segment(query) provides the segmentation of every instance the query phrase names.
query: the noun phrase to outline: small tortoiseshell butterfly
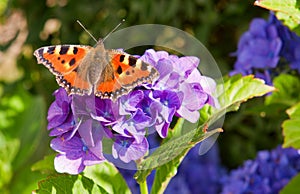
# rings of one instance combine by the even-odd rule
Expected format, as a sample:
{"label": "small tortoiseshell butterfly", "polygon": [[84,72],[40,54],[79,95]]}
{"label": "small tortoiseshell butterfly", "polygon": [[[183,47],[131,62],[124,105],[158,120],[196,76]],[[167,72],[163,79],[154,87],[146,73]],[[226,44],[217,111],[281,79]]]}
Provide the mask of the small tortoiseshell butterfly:
{"label": "small tortoiseshell butterfly", "polygon": [[159,76],[158,71],[152,66],[128,54],[118,50],[106,50],[102,40],[100,39],[94,47],[81,45],[61,45],[41,47],[34,52],[34,54],[37,58],[38,62],[44,65],[56,76],[56,80],[59,85],[65,88],[68,94],[89,95],[93,92],[98,97],[111,99],[115,101],[119,97],[131,91],[135,87],[143,83],[150,83]]}

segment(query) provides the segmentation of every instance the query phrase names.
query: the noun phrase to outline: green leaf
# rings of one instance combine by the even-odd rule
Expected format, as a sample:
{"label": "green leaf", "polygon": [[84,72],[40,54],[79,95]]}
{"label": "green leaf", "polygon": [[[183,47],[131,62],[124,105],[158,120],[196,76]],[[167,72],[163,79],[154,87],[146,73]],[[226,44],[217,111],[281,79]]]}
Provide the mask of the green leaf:
{"label": "green leaf", "polygon": [[68,175],[62,174],[64,175],[51,176],[44,180],[39,182],[39,187],[35,192],[39,194],[50,194],[48,193],[65,194],[75,193],[86,194],[90,193],[97,194],[101,194],[108,193],[107,191],[95,183],[90,179],[81,175],[74,176]]}
{"label": "green leaf", "polygon": [[207,138],[216,133],[221,132],[223,131],[220,128],[213,130],[206,133],[202,133],[198,136],[198,130],[194,130],[190,132],[179,137],[173,138],[156,149],[155,152],[148,157],[138,165],[138,170],[140,170],[136,173],[135,177],[138,182],[144,182],[149,173],[154,169],[159,167],[170,162],[173,163],[172,160],[176,159],[177,160],[184,157],[184,156],[190,148],[191,148],[197,143]]}
{"label": "green leaf", "polygon": [[31,170],[34,171],[40,171],[45,174],[55,173],[56,172],[54,168],[54,159],[56,155],[57,154],[54,154],[46,156],[42,159],[44,160],[41,160],[32,165]]}
{"label": "green leaf", "polygon": [[156,171],[154,181],[151,190],[151,194],[154,194],[163,193],[171,179],[173,177],[177,174],[177,169],[183,159],[185,155],[181,155],[183,156],[177,157],[168,163],[157,168]]}
{"label": "green leaf", "polygon": [[281,1],[275,0],[256,0],[255,3],[255,5],[274,11],[278,12],[277,15],[278,18],[284,21],[284,23],[292,29],[294,29],[297,27],[298,27],[300,20],[300,14],[299,5],[297,2],[297,0],[279,0]]}
{"label": "green leaf", "polygon": [[300,103],[298,103],[287,110],[287,114],[288,114],[290,118],[289,119],[284,121],[282,125],[283,129],[284,140],[283,147],[293,147],[296,149],[300,149]]}
{"label": "green leaf", "polygon": [[280,192],[280,194],[298,194],[299,192],[300,176],[300,174],[297,174],[297,175],[293,177],[290,181]]}
{"label": "green leaf", "polygon": [[87,166],[83,173],[85,174],[83,175],[91,179],[100,186],[110,193],[131,193],[124,179],[116,167],[112,164],[108,162],[103,162],[103,163],[96,165],[91,166]]}
{"label": "green leaf", "polygon": [[299,94],[300,88],[300,80],[298,77],[286,74],[281,74],[273,80],[274,85],[276,89],[271,95],[266,97],[266,101],[265,102],[267,105],[272,104],[281,104],[285,105],[289,107],[293,105],[297,102],[300,101],[300,92]]}
{"label": "green leaf", "polygon": [[15,157],[18,151],[20,146],[20,141],[19,143],[18,139],[11,139],[7,138],[3,135],[1,131],[0,132],[0,190],[5,185],[11,180],[13,173],[13,168],[11,164]]}
{"label": "green leaf", "polygon": [[222,85],[223,84],[218,85],[217,89],[217,93],[220,105],[222,109],[236,110],[238,109],[240,104],[254,97],[257,97],[262,96],[266,94],[275,90],[275,88],[271,86],[265,85],[264,81],[260,79],[252,77],[254,75],[250,75],[242,77],[241,75],[236,75],[236,76],[224,78],[224,84]]}
{"label": "green leaf", "polygon": [[[178,166],[188,151],[198,143],[211,136],[222,131],[223,130],[219,128],[205,132],[205,129],[210,126],[227,112],[237,110],[242,102],[254,97],[263,95],[274,90],[273,87],[265,85],[263,81],[259,79],[253,78],[253,76],[248,76],[242,77],[238,75],[224,79],[224,84],[219,84],[217,87],[217,95],[219,100],[220,106],[218,109],[205,107],[200,113],[202,119],[200,126],[195,129],[189,131],[179,137],[175,136],[163,144],[158,148],[148,157],[140,163],[138,165],[138,172],[134,175],[138,182],[143,182],[153,169],[157,168],[155,180],[152,191],[154,193],[162,193],[169,181],[175,174]],[[177,126],[182,128],[182,125]]]}
{"label": "green leaf", "polygon": [[[166,165],[163,165],[157,168],[156,171],[154,181],[152,186],[151,193],[162,193],[165,189],[167,185],[173,176],[175,176],[177,172],[177,169],[180,163],[185,155],[183,155],[176,158],[171,161]],[[163,140],[163,144],[165,142],[167,142],[173,137],[178,137],[182,129],[184,123],[184,119],[180,118],[179,118],[174,128],[175,129],[170,130],[168,134],[168,137]]]}
{"label": "green leaf", "polygon": [[182,118],[178,118],[178,119],[174,128],[172,130],[171,128],[169,129],[167,137],[164,139],[163,139],[162,143],[169,141],[172,138],[181,136],[182,130],[182,128],[184,125],[185,120]]}
{"label": "green leaf", "polygon": [[13,163],[14,168],[18,168],[23,166],[32,156],[38,147],[40,147],[39,142],[41,138],[41,134],[47,131],[42,127],[45,126],[45,104],[42,97],[30,95],[28,92],[21,87],[17,87],[14,94],[7,93],[1,98],[0,105],[0,120],[4,122],[0,122],[0,128],[7,137],[19,139],[21,148],[18,153]]}
{"label": "green leaf", "polygon": [[8,3],[8,0],[1,0],[0,3],[0,15],[3,15]]}
{"label": "green leaf", "polygon": [[16,123],[18,126],[18,131],[16,131],[17,135],[20,137],[21,141],[21,145],[22,149],[21,148],[14,162],[14,166],[17,167],[22,166],[24,162],[24,158],[30,157],[35,151],[39,145],[39,141],[41,140],[41,134],[46,132],[45,128],[42,128],[42,126],[45,126],[45,117],[46,119],[45,112],[45,104],[42,98],[43,97],[30,96],[30,101],[29,99],[26,103],[26,108],[22,114],[18,117],[16,119]]}
{"label": "green leaf", "polygon": [[260,79],[252,77],[254,75],[250,75],[242,77],[241,75],[237,75],[230,77],[224,77],[224,84],[218,84],[217,89],[216,96],[218,97],[219,105],[220,106],[218,109],[210,107],[209,109],[200,110],[200,115],[204,114],[207,119],[205,120],[203,119],[200,124],[202,125],[206,125],[210,126],[220,118],[225,115],[225,113],[232,111],[237,111],[242,103],[254,97],[259,97],[264,95],[275,90],[275,88],[271,86],[265,85],[264,81]]}
{"label": "green leaf", "polygon": [[[9,185],[8,191],[9,189],[10,193],[14,193],[23,194],[32,193],[33,190],[37,188],[37,182],[45,178],[45,175],[44,175],[39,172],[32,172],[29,165],[25,165],[15,173],[13,178]],[[0,193],[2,193],[1,190]]]}

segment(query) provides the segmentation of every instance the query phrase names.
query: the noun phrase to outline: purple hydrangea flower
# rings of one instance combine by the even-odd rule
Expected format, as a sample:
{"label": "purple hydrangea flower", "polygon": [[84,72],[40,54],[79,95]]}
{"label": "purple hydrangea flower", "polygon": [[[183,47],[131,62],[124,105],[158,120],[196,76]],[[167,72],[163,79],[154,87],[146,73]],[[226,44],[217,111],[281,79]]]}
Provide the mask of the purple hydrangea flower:
{"label": "purple hydrangea flower", "polygon": [[157,121],[154,126],[159,135],[164,139],[167,135],[168,129],[174,115],[177,109],[179,109],[181,102],[179,93],[177,93],[167,90],[163,90],[165,91],[154,91],[153,94],[153,98],[158,99],[156,103],[157,106],[154,108],[159,111],[157,111]]}
{"label": "purple hydrangea flower", "polygon": [[[282,41],[278,33],[277,26],[275,22],[272,17],[267,21],[260,18],[253,19],[250,25],[249,30],[242,35],[238,44],[238,50],[232,56],[237,56],[237,60],[235,63],[234,68],[235,70],[230,74],[241,73],[244,75],[252,74],[256,74],[264,71],[271,68],[275,68],[280,58],[279,55],[282,45]],[[271,83],[271,81],[265,77],[266,83]]]}
{"label": "purple hydrangea flower", "polygon": [[[215,89],[215,82],[209,78],[201,75],[197,68],[200,60],[195,57],[178,57],[174,55],[170,55],[166,52],[162,51],[147,50],[141,59],[157,68],[160,74],[159,78],[151,84],[145,84],[138,87],[126,95],[122,96],[114,102],[109,99],[101,99],[92,95],[90,96],[78,96],[76,95],[68,96],[64,89],[60,89],[55,92],[56,101],[49,108],[48,116],[50,135],[56,138],[51,141],[51,147],[59,153],[55,160],[55,168],[60,172],[66,172],[72,174],[77,174],[84,170],[85,166],[101,162],[106,159],[112,159],[106,155],[111,154],[114,159],[118,159],[125,163],[130,163],[141,158],[150,151],[147,136],[152,133],[156,133],[164,139],[167,135],[169,126],[174,116],[182,117],[192,122],[197,122],[200,116],[198,111],[206,104],[214,105],[218,104],[212,95]],[[103,150],[112,150],[107,153],[103,153],[102,146],[112,146]],[[108,139],[113,143],[105,143]]]}
{"label": "purple hydrangea flower", "polygon": [[197,121],[199,117],[198,110],[202,108],[203,105],[207,103],[213,106],[215,105],[215,100],[213,99],[211,94],[215,91],[215,82],[211,79],[207,77],[201,75],[197,68],[199,63],[199,59],[191,56],[178,58],[180,57],[174,55],[170,55],[164,51],[160,51],[156,52],[150,49],[145,52],[141,59],[153,65],[159,71],[160,75],[159,80],[151,87],[157,91],[171,91],[176,93],[181,103],[178,109],[176,109],[175,114],[180,116],[184,118],[193,123]]}
{"label": "purple hydrangea flower", "polygon": [[279,35],[283,42],[283,44],[280,55],[288,62],[291,69],[295,69],[296,70],[300,73],[300,38],[297,34],[293,32],[287,27],[282,25],[282,23],[276,19],[275,15],[271,14],[272,20],[274,20],[277,26],[277,30],[278,28]]}
{"label": "purple hydrangea flower", "polygon": [[89,146],[89,147],[85,144],[82,138],[77,134],[72,137],[72,138],[68,140],[64,139],[64,135],[56,138],[51,141],[51,148],[60,153],[56,157],[54,162],[55,168],[58,172],[63,173],[65,172],[71,174],[77,174],[84,170],[85,166],[94,165],[103,162],[105,159],[102,154],[102,146],[101,141],[97,141],[97,142],[93,147]]}
{"label": "purple hydrangea flower", "polygon": [[288,183],[290,179],[300,171],[300,156],[298,151],[292,148],[283,149],[280,145],[277,148],[271,151],[260,151],[257,155],[256,160],[249,160],[245,162],[243,166],[237,169],[232,171],[223,181],[223,187],[222,194],[241,193],[277,193]]}
{"label": "purple hydrangea flower", "polygon": [[59,126],[63,124],[64,124],[68,117],[70,118],[72,117],[71,108],[71,101],[72,103],[71,97],[67,95],[67,93],[63,91],[65,89],[61,88],[54,92],[54,95],[56,99],[51,105],[49,108],[48,113],[47,120],[48,118],[48,129],[54,129]]}
{"label": "purple hydrangea flower", "polygon": [[137,160],[144,156],[148,150],[148,146],[149,147],[147,139],[145,137],[141,137],[139,141],[137,141],[137,139],[133,137],[126,137],[119,135],[117,136],[115,136],[114,145],[113,144],[112,154],[114,158],[118,158],[122,160],[123,162],[127,163],[131,161]]}
{"label": "purple hydrangea flower", "polygon": [[268,21],[260,18],[253,19],[250,25],[249,30],[242,35],[238,44],[238,48],[236,52],[231,55],[236,56],[237,59],[234,65],[234,70],[230,72],[231,75],[239,73],[243,75],[254,74],[259,78],[264,79],[267,84],[272,84],[273,77],[277,76],[284,67],[285,71],[288,66],[279,59],[284,58],[288,64],[290,69],[294,69],[300,71],[300,37],[292,32],[277,19],[272,11]]}

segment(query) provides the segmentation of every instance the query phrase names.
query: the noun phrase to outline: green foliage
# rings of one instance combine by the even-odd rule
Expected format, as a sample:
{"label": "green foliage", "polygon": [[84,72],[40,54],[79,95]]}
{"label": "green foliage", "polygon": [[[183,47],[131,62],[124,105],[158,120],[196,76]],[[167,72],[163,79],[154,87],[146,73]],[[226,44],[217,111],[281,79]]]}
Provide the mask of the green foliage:
{"label": "green foliage", "polygon": [[2,188],[5,186],[4,185],[8,184],[13,174],[13,170],[12,163],[19,149],[20,145],[20,143],[18,139],[10,139],[4,136],[2,132],[0,130],[0,178],[0,188]]}
{"label": "green foliage", "polygon": [[264,84],[264,81],[260,79],[255,78],[251,75],[243,77],[240,75],[236,75],[232,77],[228,77],[224,79],[224,85],[220,83],[217,87],[217,94],[220,105],[221,110],[217,112],[221,112],[216,116],[213,116],[214,120],[216,120],[221,117],[221,116],[227,112],[233,111],[237,111],[240,106],[240,104],[254,97],[262,96],[269,92],[273,92],[275,88]]}
{"label": "green foliage", "polygon": [[10,190],[19,193],[32,190],[36,180],[40,175],[34,173],[29,178],[23,179],[30,169],[28,162],[38,159],[34,154],[38,149],[38,145],[41,139],[41,133],[40,129],[44,126],[45,114],[45,108],[44,101],[39,97],[33,96],[31,95],[20,87],[16,87],[15,93],[11,93],[7,90],[1,98],[0,105],[0,115],[1,119],[0,130],[1,141],[0,145],[1,149],[0,160],[0,168],[2,176],[0,176],[0,191],[6,192]]}
{"label": "green foliage", "polygon": [[[51,175],[39,182],[38,189],[35,191],[38,193],[75,193],[91,193],[95,194],[102,193],[130,193],[129,189],[121,175],[114,165],[108,162],[104,162],[97,165],[87,167],[82,175],[72,175],[58,174],[51,171]],[[36,163],[33,168],[36,170],[40,170],[44,172],[49,172],[48,166],[51,158],[53,163],[53,155],[48,156],[41,162]],[[54,166],[52,164],[49,166]]]}
{"label": "green foliage", "polygon": [[85,194],[89,193],[94,194],[108,194],[108,192],[106,191],[98,185],[93,182],[94,181],[90,179],[81,175],[74,176],[68,175],[56,175],[58,176],[53,176],[49,177],[45,180],[39,182],[39,188],[35,192],[39,194],[45,194],[54,193],[61,194],[80,193]]}
{"label": "green foliage", "polygon": [[131,192],[130,191],[126,183],[122,176],[117,169],[112,163],[106,162],[100,163],[102,164],[87,167],[84,172],[84,176],[89,178],[93,180],[95,183],[103,188],[109,193],[122,193],[126,194]]}
{"label": "green foliage", "polygon": [[267,105],[272,104],[282,104],[286,106],[287,107],[289,107],[300,101],[300,92],[299,94],[300,88],[300,81],[299,77],[286,74],[281,74],[273,80],[274,87],[276,88],[276,92],[275,90],[270,96],[266,97],[266,103]]}
{"label": "green foliage", "polygon": [[34,171],[39,171],[45,174],[49,174],[54,173],[56,172],[54,168],[54,159],[56,154],[51,154],[53,155],[48,155],[46,156],[41,160],[32,165],[31,170]]}
{"label": "green foliage", "polygon": [[300,15],[299,2],[296,0],[279,0],[281,1],[275,0],[257,0],[255,3],[255,5],[271,10],[276,11],[277,13],[277,17],[282,20],[283,20],[285,25],[289,26],[290,28],[295,30],[298,34],[300,33],[299,28],[300,19]]}
{"label": "green foliage", "polygon": [[296,149],[300,149],[300,101],[299,103],[293,106],[287,110],[287,114],[289,115],[289,119],[283,122],[282,126],[283,128],[284,142],[283,147],[293,147]]}
{"label": "green foliage", "polygon": [[7,6],[8,0],[1,0],[0,3],[0,15],[2,15],[4,11],[5,11]]}
{"label": "green foliage", "polygon": [[300,122],[299,120],[300,116],[300,107],[299,109],[300,95],[299,93],[300,89],[300,81],[299,77],[291,75],[286,74],[282,74],[274,79],[273,83],[277,90],[270,95],[266,98],[266,105],[268,105],[269,109],[274,111],[275,109],[270,109],[270,107],[277,107],[277,111],[280,111],[281,113],[288,108],[287,113],[289,115],[289,119],[285,120],[282,125],[283,130],[284,140],[283,147],[293,147],[299,150],[300,146],[300,130],[299,126]]}
{"label": "green foliage", "polygon": [[291,179],[291,180],[280,192],[280,194],[298,194],[299,192],[300,175],[300,174],[297,175]]}

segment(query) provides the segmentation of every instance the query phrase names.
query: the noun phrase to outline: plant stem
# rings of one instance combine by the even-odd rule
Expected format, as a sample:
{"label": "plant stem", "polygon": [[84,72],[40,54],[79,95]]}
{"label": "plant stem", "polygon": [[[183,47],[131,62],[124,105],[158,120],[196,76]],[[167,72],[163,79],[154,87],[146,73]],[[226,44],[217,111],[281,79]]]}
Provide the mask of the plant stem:
{"label": "plant stem", "polygon": [[148,190],[147,181],[145,180],[144,182],[140,183],[140,190],[141,194],[148,194]]}

